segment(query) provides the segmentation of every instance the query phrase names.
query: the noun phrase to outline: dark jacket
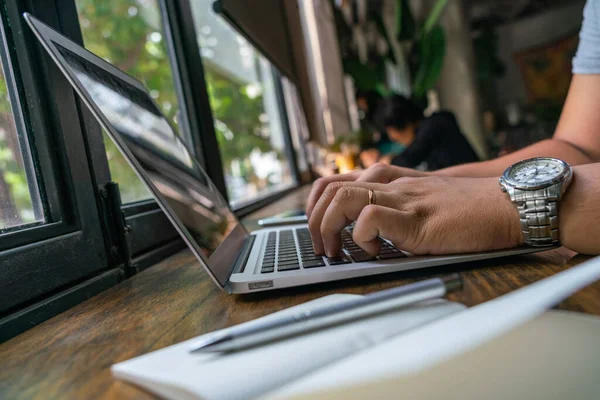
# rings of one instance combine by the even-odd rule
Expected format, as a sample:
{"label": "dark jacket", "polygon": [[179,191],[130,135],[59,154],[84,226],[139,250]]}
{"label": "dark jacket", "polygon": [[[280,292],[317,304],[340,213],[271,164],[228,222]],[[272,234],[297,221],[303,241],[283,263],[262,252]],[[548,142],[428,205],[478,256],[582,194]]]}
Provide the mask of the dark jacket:
{"label": "dark jacket", "polygon": [[471,146],[462,133],[453,114],[446,111],[442,111],[433,114],[429,117],[421,121],[415,133],[415,139],[411,145],[392,159],[392,165],[414,168],[425,162],[427,170],[435,170],[466,163],[480,161]]}

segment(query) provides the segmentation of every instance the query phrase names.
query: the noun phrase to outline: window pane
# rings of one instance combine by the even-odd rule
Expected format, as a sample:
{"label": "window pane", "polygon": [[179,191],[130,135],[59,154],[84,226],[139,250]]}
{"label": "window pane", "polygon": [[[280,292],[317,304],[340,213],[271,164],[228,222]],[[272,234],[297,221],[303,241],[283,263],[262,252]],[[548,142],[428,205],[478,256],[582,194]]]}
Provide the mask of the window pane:
{"label": "window pane", "polygon": [[[144,83],[166,116],[178,130],[176,117],[179,112],[179,104],[162,24],[160,8],[157,0],[76,0],[80,24],[86,48]],[[105,134],[104,139],[112,177],[119,185],[123,202],[126,203],[151,198],[150,194],[109,138]]]}
{"label": "window pane", "polygon": [[306,151],[305,144],[309,139],[309,132],[299,93],[295,85],[284,76],[282,79],[282,85],[286,108],[292,141],[296,154],[296,158],[298,169],[302,172],[308,171],[309,168]]}
{"label": "window pane", "polygon": [[290,186],[294,183],[289,162],[284,155],[284,137],[279,106],[277,100],[272,65],[253,48],[251,44],[235,31],[219,16],[214,13],[212,8],[213,0],[196,0],[191,3],[209,94],[224,171],[229,198],[233,206],[238,206]]}
{"label": "window pane", "polygon": [[35,222],[44,222],[44,217],[38,188],[28,147],[27,140],[21,121],[15,121],[15,113],[13,113],[11,105],[18,106],[17,104],[11,104],[11,98],[16,100],[16,92],[8,92],[15,90],[9,77],[9,83],[6,78],[4,65],[1,65],[0,72],[0,231],[17,226]]}

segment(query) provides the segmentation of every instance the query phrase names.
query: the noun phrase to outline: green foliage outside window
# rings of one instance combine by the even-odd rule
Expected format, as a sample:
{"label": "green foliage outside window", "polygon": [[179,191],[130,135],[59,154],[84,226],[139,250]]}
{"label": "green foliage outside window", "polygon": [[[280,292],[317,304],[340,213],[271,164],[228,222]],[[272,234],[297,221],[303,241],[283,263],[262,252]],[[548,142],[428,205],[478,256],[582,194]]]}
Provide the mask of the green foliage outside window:
{"label": "green foliage outside window", "polygon": [[247,157],[252,150],[257,149],[262,152],[267,152],[273,150],[268,140],[268,122],[260,120],[264,112],[264,108],[262,94],[253,97],[248,95],[248,86],[236,82],[224,76],[211,66],[207,64],[205,74],[217,136],[223,164],[226,172],[232,173],[231,168],[233,160],[242,160]]}
{"label": "green foliage outside window", "polygon": [[0,70],[0,230],[9,227],[35,221],[31,196],[17,138],[17,134],[4,74]]}
{"label": "green foliage outside window", "polygon": [[[179,106],[161,21],[160,10],[155,0],[77,0],[77,8],[85,46],[89,50],[140,81],[146,86],[166,117],[173,123],[179,110]],[[108,136],[104,133],[104,141],[112,177],[119,185],[123,202],[128,203],[144,199],[151,198],[151,194],[140,180]]]}
{"label": "green foliage outside window", "polygon": [[[156,0],[77,0],[78,12],[86,48],[143,82],[170,121],[175,124],[179,106],[165,40],[162,31],[160,11]],[[231,166],[235,160],[240,161],[243,177],[248,182],[255,178],[247,158],[253,148],[265,153],[272,150],[268,138],[268,121],[264,121],[264,108],[262,95],[249,96],[246,84],[234,81],[211,65],[205,64],[205,73],[219,147],[226,172],[231,174]],[[105,145],[113,178],[119,183],[124,203],[150,197],[149,193],[110,140],[105,134]]]}

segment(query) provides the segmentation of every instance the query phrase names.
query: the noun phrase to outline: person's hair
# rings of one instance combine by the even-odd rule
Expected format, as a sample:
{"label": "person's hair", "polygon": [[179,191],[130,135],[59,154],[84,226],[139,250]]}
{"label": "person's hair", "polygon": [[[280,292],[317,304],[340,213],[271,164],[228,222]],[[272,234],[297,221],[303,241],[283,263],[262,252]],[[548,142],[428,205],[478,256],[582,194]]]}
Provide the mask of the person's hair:
{"label": "person's hair", "polygon": [[382,129],[389,127],[393,127],[397,129],[403,129],[408,125],[424,119],[423,109],[409,99],[401,95],[393,95],[383,100],[376,113],[376,124]]}
{"label": "person's hair", "polygon": [[377,91],[373,90],[357,90],[355,96],[357,100],[363,98],[367,105],[366,115],[365,116],[367,120],[373,123],[374,118],[377,110],[378,110],[379,106],[382,101],[382,96]]}

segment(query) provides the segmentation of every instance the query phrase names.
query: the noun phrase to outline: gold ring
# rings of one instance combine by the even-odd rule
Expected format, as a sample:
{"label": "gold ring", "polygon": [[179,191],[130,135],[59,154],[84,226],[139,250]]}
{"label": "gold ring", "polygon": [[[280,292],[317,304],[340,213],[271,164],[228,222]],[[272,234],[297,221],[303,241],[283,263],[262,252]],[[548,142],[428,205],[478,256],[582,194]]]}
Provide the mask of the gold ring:
{"label": "gold ring", "polygon": [[376,202],[376,198],[375,193],[373,190],[369,189],[368,194],[369,198],[368,199],[368,204],[370,205],[374,205]]}

